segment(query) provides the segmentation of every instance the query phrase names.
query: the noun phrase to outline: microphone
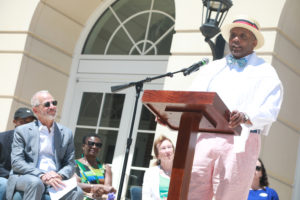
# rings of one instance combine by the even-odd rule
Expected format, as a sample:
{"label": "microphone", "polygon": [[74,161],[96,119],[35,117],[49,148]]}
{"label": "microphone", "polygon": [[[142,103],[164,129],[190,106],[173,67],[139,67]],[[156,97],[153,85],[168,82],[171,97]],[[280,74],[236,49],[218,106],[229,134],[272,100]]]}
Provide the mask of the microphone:
{"label": "microphone", "polygon": [[184,76],[188,75],[193,72],[198,71],[200,67],[209,63],[209,59],[207,58],[205,58],[200,61],[185,69],[184,70],[183,72]]}

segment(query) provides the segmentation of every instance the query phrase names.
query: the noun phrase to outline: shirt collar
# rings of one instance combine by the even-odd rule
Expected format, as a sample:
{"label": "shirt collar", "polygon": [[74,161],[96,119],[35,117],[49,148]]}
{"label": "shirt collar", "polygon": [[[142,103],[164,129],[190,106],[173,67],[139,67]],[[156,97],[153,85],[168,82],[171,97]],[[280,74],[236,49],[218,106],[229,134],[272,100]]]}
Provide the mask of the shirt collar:
{"label": "shirt collar", "polygon": [[54,121],[51,127],[50,128],[50,133],[48,130],[47,126],[43,125],[38,119],[38,125],[40,133],[43,129],[43,131],[48,131],[50,134],[54,132]]}

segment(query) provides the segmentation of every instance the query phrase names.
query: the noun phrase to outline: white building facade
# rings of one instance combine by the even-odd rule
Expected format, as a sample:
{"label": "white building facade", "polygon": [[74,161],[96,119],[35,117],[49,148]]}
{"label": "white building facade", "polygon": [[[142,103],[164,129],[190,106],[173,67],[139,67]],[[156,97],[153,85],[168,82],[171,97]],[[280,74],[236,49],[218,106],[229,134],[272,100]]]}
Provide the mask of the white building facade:
{"label": "white building facade", "polygon": [[[101,135],[104,145],[99,159],[112,165],[113,173],[113,185],[118,188],[120,181],[127,140],[129,134],[136,93],[134,86],[115,93],[111,93],[111,87],[136,81],[168,72],[177,71],[194,63],[205,57],[211,58],[211,51],[199,30],[202,16],[202,0],[94,0],[90,1],[68,0],[26,0],[0,0],[0,77],[0,110],[0,131],[11,130],[14,111],[21,106],[30,107],[30,98],[36,91],[45,89],[50,91],[59,102],[58,121],[72,129],[74,133],[77,157],[81,156],[81,137],[90,131]],[[296,0],[280,0],[252,1],[240,0],[234,2],[224,22],[229,22],[236,15],[245,14],[255,17],[260,23],[266,44],[256,53],[276,68],[285,90],[283,105],[277,121],[272,127],[269,136],[263,138],[262,142],[261,157],[268,171],[271,187],[276,189],[281,199],[300,199],[300,192],[295,188],[300,187],[300,152],[299,148],[300,126],[300,107],[296,105],[300,100],[300,67],[296,59],[300,56],[300,27],[298,21],[300,17],[300,2]],[[131,185],[141,185],[144,170],[150,165],[153,141],[156,135],[165,134],[169,136],[176,142],[176,132],[172,132],[164,127],[157,127],[153,117],[142,105],[139,101],[133,134],[133,142],[130,150],[122,196],[124,200],[129,197],[128,190]],[[178,74],[172,78],[159,79],[144,85],[144,89],[185,90],[193,80],[194,74],[187,77]]]}

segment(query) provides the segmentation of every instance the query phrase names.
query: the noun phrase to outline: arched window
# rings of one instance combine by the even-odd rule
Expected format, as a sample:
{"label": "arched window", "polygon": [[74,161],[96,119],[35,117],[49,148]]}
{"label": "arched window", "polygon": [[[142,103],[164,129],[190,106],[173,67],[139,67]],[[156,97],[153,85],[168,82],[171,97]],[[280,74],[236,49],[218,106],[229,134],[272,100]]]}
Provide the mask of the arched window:
{"label": "arched window", "polygon": [[[113,180],[114,186],[118,189],[120,181],[124,181],[123,196],[130,197],[129,191],[131,186],[141,186],[144,172],[149,166],[156,126],[155,118],[148,110],[139,103],[135,122],[137,126],[134,130],[132,148],[128,161],[128,167],[129,175],[125,180],[121,180],[122,167],[128,133],[128,124],[130,124],[135,97],[134,88],[129,88],[113,94],[109,87],[139,80],[149,76],[153,76],[165,73],[170,52],[172,37],[174,33],[175,11],[174,0],[118,0],[106,9],[92,27],[85,27],[90,31],[86,39],[80,55],[76,64],[76,73],[72,78],[76,79],[74,86],[69,109],[68,119],[70,127],[75,126],[74,139],[77,159],[81,154],[81,139],[86,133],[91,132],[99,134],[103,141],[103,145],[99,159],[113,167],[114,173]],[[163,78],[153,83],[146,83],[144,89],[163,89]]]}
{"label": "arched window", "polygon": [[173,0],[120,0],[108,7],[108,8],[98,20],[89,35],[83,49],[82,54],[118,55],[169,55],[172,37],[174,30],[175,12]]}

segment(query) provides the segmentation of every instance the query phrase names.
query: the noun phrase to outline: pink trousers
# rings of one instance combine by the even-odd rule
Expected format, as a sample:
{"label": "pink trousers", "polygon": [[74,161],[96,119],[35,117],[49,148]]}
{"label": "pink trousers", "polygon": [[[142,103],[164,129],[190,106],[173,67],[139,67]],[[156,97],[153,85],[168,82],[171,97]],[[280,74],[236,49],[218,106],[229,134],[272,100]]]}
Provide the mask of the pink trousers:
{"label": "pink trousers", "polygon": [[234,152],[233,143],[234,135],[203,133],[199,136],[196,147],[189,190],[188,200],[213,200],[213,196],[215,200],[246,200],[249,192],[255,171],[256,162],[259,156],[261,141],[261,137],[259,134],[251,133],[246,142],[245,152],[238,153]]}

